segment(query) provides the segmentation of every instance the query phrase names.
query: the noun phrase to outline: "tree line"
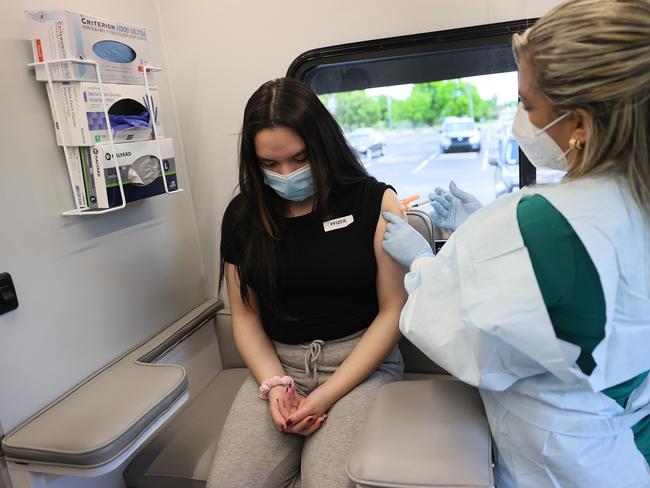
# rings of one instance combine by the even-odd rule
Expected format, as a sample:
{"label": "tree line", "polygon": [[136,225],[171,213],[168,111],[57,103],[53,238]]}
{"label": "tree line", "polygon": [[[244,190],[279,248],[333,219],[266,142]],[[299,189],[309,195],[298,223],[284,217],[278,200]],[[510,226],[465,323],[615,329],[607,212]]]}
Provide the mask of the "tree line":
{"label": "tree line", "polygon": [[496,98],[485,100],[481,98],[476,87],[472,84],[458,80],[446,80],[415,84],[409,97],[404,100],[389,99],[386,95],[371,97],[362,90],[320,95],[321,101],[333,114],[345,131],[360,127],[390,128],[395,127],[420,127],[437,125],[447,116],[469,116],[473,112],[474,119],[478,121],[497,117],[499,108]]}

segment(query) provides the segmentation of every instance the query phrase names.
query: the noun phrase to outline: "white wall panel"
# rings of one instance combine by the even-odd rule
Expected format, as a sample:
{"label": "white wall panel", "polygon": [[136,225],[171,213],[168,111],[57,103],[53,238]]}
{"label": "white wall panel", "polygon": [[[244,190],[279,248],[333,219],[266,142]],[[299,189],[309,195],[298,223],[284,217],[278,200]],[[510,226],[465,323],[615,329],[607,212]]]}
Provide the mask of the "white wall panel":
{"label": "white wall panel", "polygon": [[562,0],[488,0],[489,18],[489,22],[499,22],[517,19],[530,18],[535,18],[540,17],[555,6],[561,4]]}
{"label": "white wall panel", "polygon": [[0,8],[0,100],[3,114],[0,124],[0,272],[11,272],[17,289],[20,308],[0,317],[0,429],[6,432],[100,367],[155,333],[186,311],[201,302],[207,295],[188,175],[167,71],[156,77],[162,93],[160,110],[167,135],[175,138],[180,181],[186,192],[138,202],[119,212],[96,217],[62,217],[61,212],[74,207],[62,151],[55,143],[54,131],[44,86],[26,66],[32,56],[23,10],[57,8],[84,12],[150,28],[152,62],[166,69],[156,1],[101,0],[58,0],[40,1],[4,0]]}

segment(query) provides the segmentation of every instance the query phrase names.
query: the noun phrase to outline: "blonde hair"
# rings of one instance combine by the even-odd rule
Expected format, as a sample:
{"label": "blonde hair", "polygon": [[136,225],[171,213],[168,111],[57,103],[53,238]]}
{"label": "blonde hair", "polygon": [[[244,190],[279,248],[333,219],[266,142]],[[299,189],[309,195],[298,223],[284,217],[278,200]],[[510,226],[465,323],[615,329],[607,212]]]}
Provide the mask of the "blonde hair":
{"label": "blonde hair", "polygon": [[570,158],[567,176],[569,180],[592,175],[615,172],[625,175],[633,196],[648,218],[650,216],[650,0],[572,0],[557,6],[523,33],[513,35],[513,49],[517,60],[524,56],[535,69],[537,89],[549,99],[558,114],[584,109],[591,117],[587,127],[588,136],[582,158]]}

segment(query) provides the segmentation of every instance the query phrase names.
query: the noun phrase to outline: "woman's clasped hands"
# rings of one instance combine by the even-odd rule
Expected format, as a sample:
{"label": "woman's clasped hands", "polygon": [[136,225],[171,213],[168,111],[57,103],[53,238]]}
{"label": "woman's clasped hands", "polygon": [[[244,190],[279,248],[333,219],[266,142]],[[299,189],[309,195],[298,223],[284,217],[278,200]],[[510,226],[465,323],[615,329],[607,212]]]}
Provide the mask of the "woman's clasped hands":
{"label": "woman's clasped hands", "polygon": [[327,411],[331,405],[326,405],[326,402],[320,402],[320,395],[317,389],[305,398],[297,392],[294,384],[290,386],[276,386],[271,389],[268,396],[270,414],[277,429],[282,432],[297,434],[307,437],[317,431],[327,419]]}

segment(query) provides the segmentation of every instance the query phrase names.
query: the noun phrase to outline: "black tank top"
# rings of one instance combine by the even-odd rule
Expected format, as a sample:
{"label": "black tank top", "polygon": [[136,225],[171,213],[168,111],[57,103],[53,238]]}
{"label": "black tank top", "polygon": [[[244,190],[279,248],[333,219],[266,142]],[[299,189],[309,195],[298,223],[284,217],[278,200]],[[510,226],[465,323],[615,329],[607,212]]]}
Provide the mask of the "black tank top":
{"label": "black tank top", "polygon": [[[369,326],[378,313],[376,282],[377,272],[373,241],[384,192],[390,187],[370,177],[339,189],[331,194],[330,215],[324,222],[315,212],[302,216],[283,219],[281,237],[276,248],[281,306],[286,315],[277,318],[259,301],[263,327],[269,337],[280,342],[294,344],[320,339],[333,340],[355,333]],[[223,218],[221,252],[226,262],[237,264],[241,257],[241,246],[236,244],[246,237],[237,233],[233,220],[237,207],[243,200],[239,194],[229,205]]]}

